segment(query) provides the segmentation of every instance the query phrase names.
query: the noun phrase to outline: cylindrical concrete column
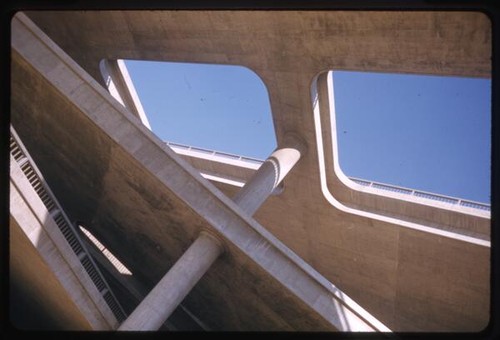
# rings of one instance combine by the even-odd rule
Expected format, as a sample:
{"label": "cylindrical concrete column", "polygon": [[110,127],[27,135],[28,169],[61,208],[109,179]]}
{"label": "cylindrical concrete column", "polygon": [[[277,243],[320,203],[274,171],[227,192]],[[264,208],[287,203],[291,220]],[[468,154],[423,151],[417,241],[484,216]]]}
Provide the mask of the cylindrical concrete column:
{"label": "cylindrical concrete column", "polygon": [[253,176],[238,192],[233,198],[233,201],[239,205],[243,210],[251,216],[263,203],[298,161],[306,149],[304,143],[294,135],[290,134],[285,137],[286,147],[278,149],[272,153],[260,167]]}
{"label": "cylindrical concrete column", "polygon": [[175,309],[223,251],[223,247],[215,237],[205,232],[201,232],[199,236],[168,272],[159,282],[126,320],[121,325],[117,330],[158,330]]}

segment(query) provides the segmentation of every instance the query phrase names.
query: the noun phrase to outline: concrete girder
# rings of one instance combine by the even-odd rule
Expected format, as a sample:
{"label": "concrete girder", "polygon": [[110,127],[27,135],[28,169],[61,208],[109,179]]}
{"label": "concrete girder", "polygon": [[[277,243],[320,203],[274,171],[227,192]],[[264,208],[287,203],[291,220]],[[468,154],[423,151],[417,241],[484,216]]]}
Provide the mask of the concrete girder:
{"label": "concrete girder", "polygon": [[[247,259],[245,270],[254,275],[261,275],[258,282],[266,282],[266,289],[276,290],[274,296],[281,299],[281,304],[266,307],[277,322],[277,316],[290,320],[295,327],[301,324],[307,328],[316,325],[313,329],[366,330],[389,330],[334,286],[253,220],[245,216],[237,205],[220,192],[183,161],[118,103],[102,88],[22,14],[18,14],[13,20],[12,30],[13,64],[17,75],[27,72],[36,83],[41,82],[51,86],[41,87],[24,84],[26,90],[43,91],[38,95],[55,100],[62,99],[65,105],[70,104],[64,112],[66,119],[43,123],[46,129],[78,121],[79,130],[71,133],[86,133],[92,131],[96,138],[89,139],[82,152],[90,151],[89,146],[97,141],[113,144],[115,154],[109,161],[119,154],[129,159],[128,165],[141,170],[143,176],[136,179],[163,183],[153,188],[151,194],[161,191],[171,197],[171,204],[188,206],[190,213],[203,217],[212,231],[223,239],[233,260],[240,261]],[[20,120],[18,115],[15,121],[26,138],[26,130],[34,126]],[[128,227],[128,222],[111,210],[106,215],[113,215]],[[16,114],[23,115],[28,113],[16,104]],[[275,313],[272,308],[283,308],[288,304],[292,308]],[[43,138],[39,141],[44,144],[59,133],[49,134],[49,140]],[[233,299],[251,298],[239,292]],[[115,176],[122,170],[111,170],[106,175]],[[14,88],[20,91],[18,79],[14,78]],[[93,190],[92,186],[86,187],[78,186],[74,190],[86,189]],[[56,110],[54,117],[46,116],[42,119],[54,119],[60,112]],[[218,268],[228,267],[230,262],[225,261]],[[53,156],[58,157],[65,151],[61,149]],[[87,193],[78,198],[84,201]],[[122,204],[118,201],[108,201],[113,204]],[[148,229],[148,222],[140,226]],[[246,311],[231,310],[238,314]],[[259,294],[266,294],[266,290],[260,290]],[[282,320],[276,324],[287,325]],[[69,143],[79,142],[72,138]],[[153,216],[143,215],[147,220]],[[187,223],[184,228],[191,228]]]}

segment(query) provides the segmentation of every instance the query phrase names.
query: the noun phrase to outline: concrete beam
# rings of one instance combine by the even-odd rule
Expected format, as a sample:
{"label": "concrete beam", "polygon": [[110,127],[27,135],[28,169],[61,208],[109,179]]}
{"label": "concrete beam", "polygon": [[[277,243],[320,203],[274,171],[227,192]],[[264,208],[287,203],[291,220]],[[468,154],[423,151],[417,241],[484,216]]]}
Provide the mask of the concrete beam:
{"label": "concrete beam", "polygon": [[[183,161],[117,102],[111,99],[110,95],[23,15],[17,15],[12,21],[14,65],[19,72],[28,72],[38,82],[49,85],[35,88],[44,91],[41,96],[52,101],[59,98],[72,104],[65,113],[67,118],[62,122],[56,120],[57,114],[43,117],[47,136],[55,123],[60,131],[65,130],[61,123],[76,122],[83,128],[78,132],[94,134],[89,143],[98,139],[104,145],[113,144],[113,153],[107,160],[110,166],[105,177],[121,176],[123,170],[112,167],[117,158],[127,160],[127,172],[139,168],[141,174],[153,179],[156,186],[147,194],[155,195],[160,192],[178,207],[182,201],[190,212],[206,219],[207,227],[225,241],[234,261],[224,264],[239,266],[244,263],[245,270],[257,276],[269,293],[281,296],[283,301],[302,313],[296,318],[292,310],[288,315],[292,321],[302,323],[304,327],[348,331],[389,331],[386,327],[344,294],[254,220],[242,213],[242,209],[220,192]],[[123,210],[128,204],[118,192],[118,197],[109,196],[108,206],[120,205]],[[271,302],[267,307],[276,314]],[[121,218],[114,210],[108,213]],[[182,229],[193,229],[188,223]],[[148,213],[140,218],[148,220]],[[106,195],[115,195],[111,189]],[[240,287],[250,293],[250,288]],[[110,208],[103,204],[103,211]],[[111,182],[103,184],[107,189]],[[63,156],[54,152],[56,158]],[[127,224],[126,220],[120,219],[121,223]],[[80,157],[72,152],[71,157]],[[162,215],[162,211],[158,209],[157,214]],[[134,204],[143,204],[141,200]],[[123,189],[128,190],[126,184]]]}
{"label": "concrete beam", "polygon": [[33,11],[27,13],[57,43],[89,73],[98,79],[98,63],[102,58],[115,59],[160,60],[244,65],[260,72],[273,73],[289,70],[295,73],[305,72],[312,76],[326,69],[421,74],[491,77],[491,22],[486,14],[479,11],[416,11],[412,10],[390,11],[337,11],[333,10],[303,11],[258,11],[182,10],[182,11]]}
{"label": "concrete beam", "polygon": [[[209,234],[202,232],[198,238],[154,288],[120,327],[119,330],[158,330],[175,309],[217,258],[222,251],[222,246],[217,239]],[[273,191],[297,162],[306,149],[304,144],[298,137],[291,136],[286,139],[288,147],[276,150],[261,166],[254,175],[244,186],[232,200],[251,216],[270,195]]]}
{"label": "concrete beam", "polygon": [[[206,233],[202,233],[198,238],[154,288],[120,327],[119,330],[157,330],[168,318],[220,254],[222,250],[222,246],[216,238]],[[306,149],[305,144],[295,136],[290,136],[286,139],[288,147],[276,150],[261,166],[254,175],[234,197],[233,201],[241,207],[250,217],[272,193],[273,191],[298,161]]]}
{"label": "concrete beam", "polygon": [[104,59],[99,63],[99,67],[106,86],[110,92],[110,94],[139,119],[147,128],[151,129],[151,127],[146,114],[143,108],[125,64],[123,60],[108,60]]}

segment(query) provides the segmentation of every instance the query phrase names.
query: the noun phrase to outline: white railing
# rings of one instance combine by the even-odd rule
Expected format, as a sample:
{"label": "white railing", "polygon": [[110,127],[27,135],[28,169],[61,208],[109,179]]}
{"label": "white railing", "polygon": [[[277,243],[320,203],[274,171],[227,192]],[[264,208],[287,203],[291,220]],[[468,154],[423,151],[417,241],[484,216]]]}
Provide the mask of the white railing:
{"label": "white railing", "polygon": [[242,156],[230,153],[217,151],[198,147],[191,146],[183,144],[171,142],[166,141],[165,143],[169,146],[175,151],[178,149],[182,149],[182,150],[198,152],[203,154],[216,156],[228,159],[233,160],[248,162],[259,165],[265,161],[259,159],[250,157]]}
{"label": "white railing", "polygon": [[[443,202],[455,205],[477,209],[481,210],[490,211],[491,209],[489,204],[437,194],[408,188],[361,179],[353,177],[347,177],[357,184],[378,189],[404,194],[411,196],[420,197],[436,201]],[[265,161],[259,159],[223,152],[216,151],[198,147],[191,146],[183,144],[165,141],[165,143],[175,151],[179,149],[190,151],[198,152],[203,154],[217,156],[228,159],[248,162],[259,165]]]}
{"label": "white railing", "polygon": [[352,177],[349,177],[349,179],[356,183],[360,185],[371,187],[378,189],[405,194],[412,196],[425,198],[433,200],[461,206],[473,208],[483,210],[490,211],[490,205],[484,203],[452,197],[418,190],[401,187],[393,185],[375,182]]}

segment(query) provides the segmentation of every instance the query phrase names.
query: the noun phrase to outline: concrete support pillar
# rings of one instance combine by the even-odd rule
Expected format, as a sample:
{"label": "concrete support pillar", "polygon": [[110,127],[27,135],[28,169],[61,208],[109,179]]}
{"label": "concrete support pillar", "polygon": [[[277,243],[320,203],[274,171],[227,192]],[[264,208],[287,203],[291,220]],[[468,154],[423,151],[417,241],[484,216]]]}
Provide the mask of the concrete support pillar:
{"label": "concrete support pillar", "polygon": [[223,251],[223,247],[215,237],[206,232],[201,232],[199,236],[195,241],[175,264],[131,314],[122,324],[118,330],[138,330],[142,331],[153,330],[158,330],[166,320]]}
{"label": "concrete support pillar", "polygon": [[285,138],[285,147],[278,149],[272,153],[260,167],[254,175],[240,190],[233,198],[233,201],[237,203],[245,212],[252,216],[255,212],[269,196],[278,185],[298,161],[306,149],[305,145],[298,137],[293,134],[288,134]]}
{"label": "concrete support pillar", "polygon": [[[217,239],[206,232],[202,232],[198,238],[153,289],[121,326],[117,330],[157,330],[166,320],[223,251],[222,246]],[[285,147],[274,151],[251,178],[235,196],[233,200],[247,213],[252,216],[298,161],[305,151],[305,144],[296,135],[288,134],[285,138]]]}

